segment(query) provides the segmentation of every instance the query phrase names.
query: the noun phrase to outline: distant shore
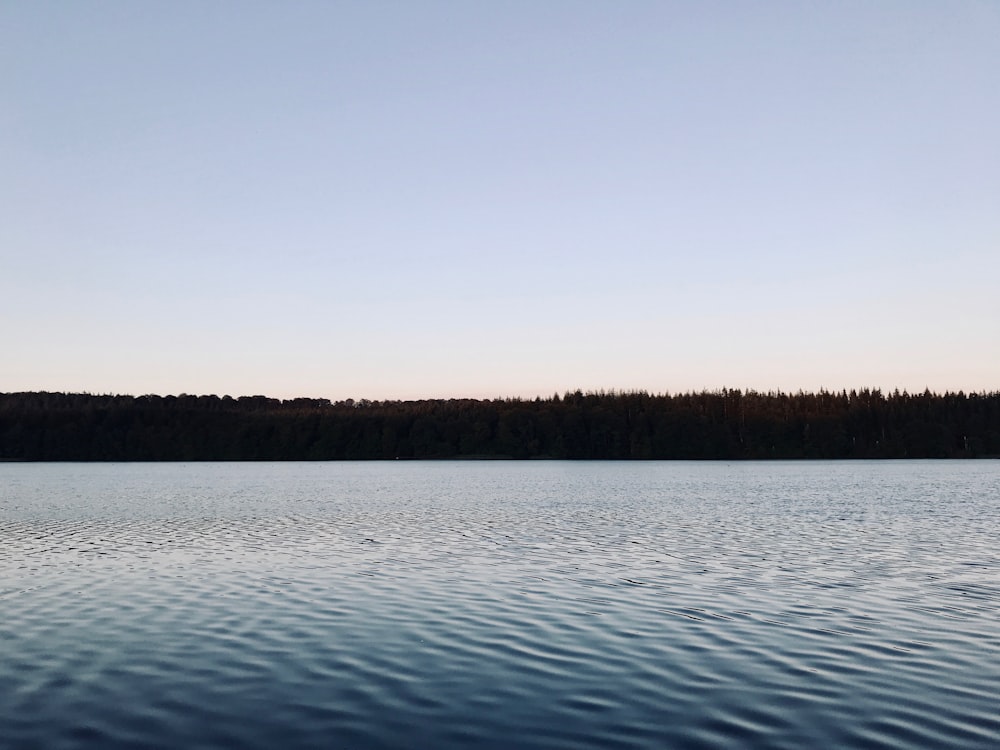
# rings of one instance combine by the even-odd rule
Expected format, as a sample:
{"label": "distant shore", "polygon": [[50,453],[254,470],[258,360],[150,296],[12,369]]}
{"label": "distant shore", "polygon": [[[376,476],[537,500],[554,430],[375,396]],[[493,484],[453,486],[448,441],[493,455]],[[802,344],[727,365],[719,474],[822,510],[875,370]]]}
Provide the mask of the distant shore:
{"label": "distant shore", "polygon": [[675,395],[640,392],[574,392],[537,399],[369,401],[212,396],[128,396],[32,392],[0,394],[0,455],[3,461],[186,461],[267,460],[524,459],[699,460],[943,458],[994,458],[1000,456],[1000,393],[913,393],[872,390],[788,394],[725,389]]}

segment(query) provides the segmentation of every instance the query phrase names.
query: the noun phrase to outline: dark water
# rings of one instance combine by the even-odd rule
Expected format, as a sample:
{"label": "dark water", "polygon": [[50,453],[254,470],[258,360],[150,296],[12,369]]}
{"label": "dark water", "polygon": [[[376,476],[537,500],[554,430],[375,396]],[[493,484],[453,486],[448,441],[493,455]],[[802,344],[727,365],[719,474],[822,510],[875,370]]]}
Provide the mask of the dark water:
{"label": "dark water", "polygon": [[1000,748],[1000,461],[855,463],[454,463],[117,465],[0,465],[0,746],[52,748],[536,747],[543,748],[775,747]]}

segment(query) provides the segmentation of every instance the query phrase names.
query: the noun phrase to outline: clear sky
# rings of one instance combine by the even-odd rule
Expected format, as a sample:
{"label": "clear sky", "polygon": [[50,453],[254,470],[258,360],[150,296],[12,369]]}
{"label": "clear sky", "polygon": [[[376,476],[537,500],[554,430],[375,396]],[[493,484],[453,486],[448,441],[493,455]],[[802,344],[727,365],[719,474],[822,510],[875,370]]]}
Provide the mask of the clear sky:
{"label": "clear sky", "polygon": [[678,392],[706,388],[1000,390],[1000,3],[959,1],[761,2],[429,2],[52,2],[0,2],[0,391],[24,390],[371,398],[535,396],[579,388]]}

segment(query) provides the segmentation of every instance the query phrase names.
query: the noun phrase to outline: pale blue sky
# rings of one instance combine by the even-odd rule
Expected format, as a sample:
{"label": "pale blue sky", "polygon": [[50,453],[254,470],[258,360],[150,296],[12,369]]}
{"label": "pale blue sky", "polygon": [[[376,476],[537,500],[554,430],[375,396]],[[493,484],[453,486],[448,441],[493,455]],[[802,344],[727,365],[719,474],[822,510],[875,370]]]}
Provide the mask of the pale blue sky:
{"label": "pale blue sky", "polygon": [[577,388],[676,391],[706,388],[1000,390],[1000,2],[193,2],[0,2],[0,389],[373,398],[532,396]]}

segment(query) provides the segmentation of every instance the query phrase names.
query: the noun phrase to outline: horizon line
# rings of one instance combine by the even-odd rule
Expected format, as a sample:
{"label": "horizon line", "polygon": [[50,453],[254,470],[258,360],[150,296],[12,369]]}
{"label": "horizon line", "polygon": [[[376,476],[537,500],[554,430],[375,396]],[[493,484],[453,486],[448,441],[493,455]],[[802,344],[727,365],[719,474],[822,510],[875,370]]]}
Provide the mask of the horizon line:
{"label": "horizon line", "polygon": [[764,396],[769,397],[794,396],[850,396],[864,393],[881,395],[886,397],[917,396],[945,397],[950,396],[979,396],[988,397],[1000,395],[1000,390],[954,390],[936,391],[929,387],[919,390],[866,386],[847,388],[829,389],[824,387],[814,390],[799,388],[795,390],[722,387],[654,392],[643,388],[621,389],[568,389],[560,394],[557,390],[550,395],[516,396],[498,394],[491,397],[456,396],[432,396],[412,398],[384,398],[350,397],[337,399],[321,396],[297,396],[285,398],[263,394],[243,394],[239,395],[208,393],[136,393],[79,391],[73,390],[58,391],[42,390],[0,391],[0,396],[33,394],[42,395],[80,396],[114,398],[214,398],[222,400],[263,399],[285,403],[300,401],[326,402],[332,405],[347,405],[444,401],[528,402],[562,400],[568,397],[594,397],[646,396],[653,398],[665,398],[712,395]]}

